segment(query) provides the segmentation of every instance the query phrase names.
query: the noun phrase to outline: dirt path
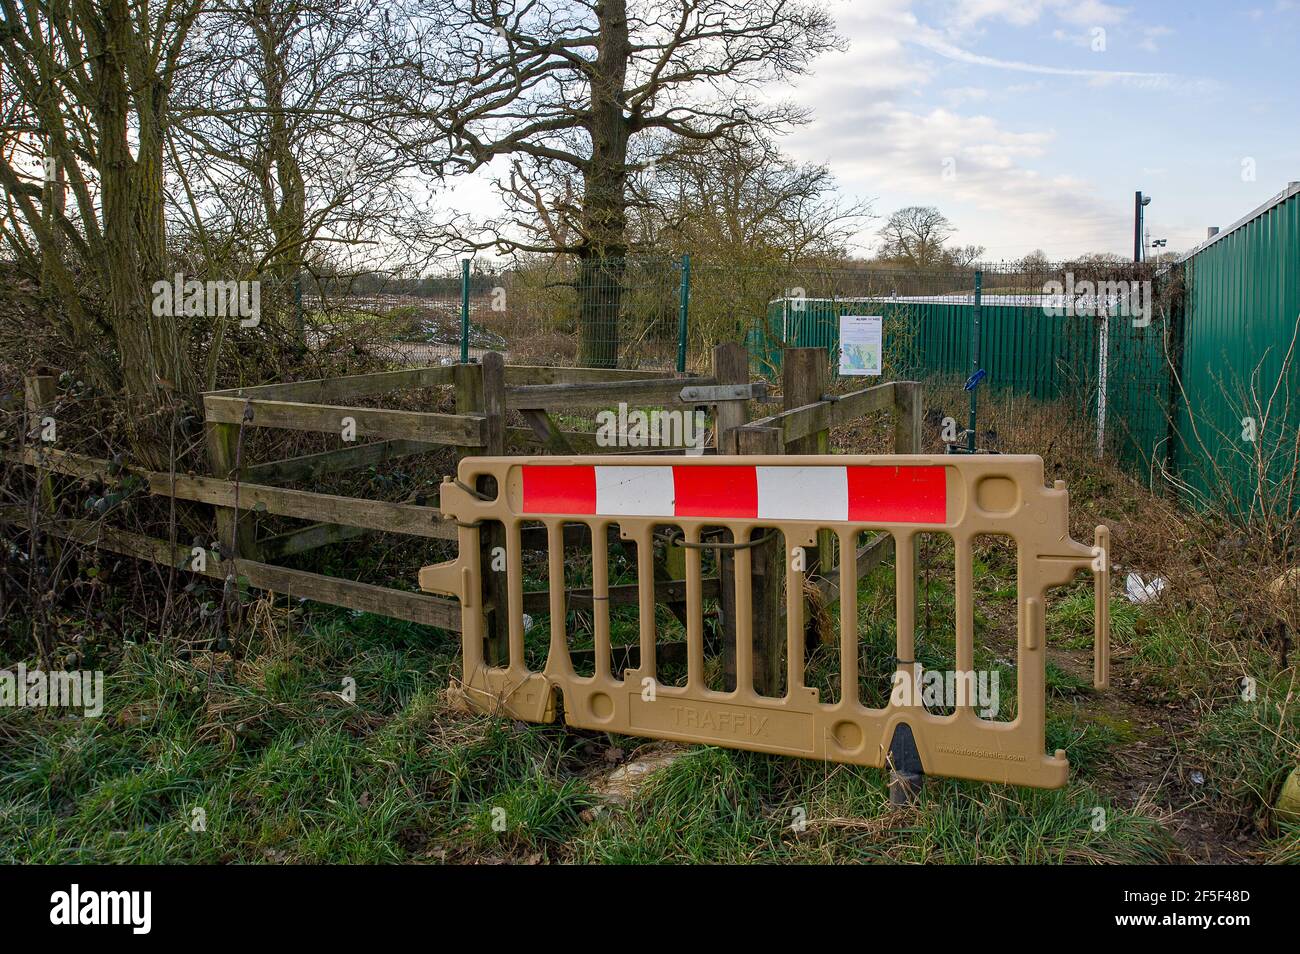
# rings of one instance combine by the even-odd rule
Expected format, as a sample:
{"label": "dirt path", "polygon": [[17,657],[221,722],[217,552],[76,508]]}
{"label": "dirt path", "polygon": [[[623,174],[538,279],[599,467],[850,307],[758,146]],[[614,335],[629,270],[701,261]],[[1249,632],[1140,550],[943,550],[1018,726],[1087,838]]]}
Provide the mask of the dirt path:
{"label": "dirt path", "polygon": [[[1084,707],[1085,717],[1119,731],[1124,739],[1110,749],[1111,761],[1093,770],[1100,789],[1120,805],[1153,807],[1166,818],[1168,829],[1188,862],[1214,864],[1249,863],[1256,839],[1232,828],[1226,819],[1213,811],[1194,773],[1205,769],[1184,755],[1189,740],[1196,733],[1197,717],[1185,701],[1153,702],[1153,693],[1128,674],[1122,658],[1112,658],[1110,689],[1090,694]],[[1092,681],[1093,661],[1091,652],[1048,647],[1048,661],[1081,680]]]}

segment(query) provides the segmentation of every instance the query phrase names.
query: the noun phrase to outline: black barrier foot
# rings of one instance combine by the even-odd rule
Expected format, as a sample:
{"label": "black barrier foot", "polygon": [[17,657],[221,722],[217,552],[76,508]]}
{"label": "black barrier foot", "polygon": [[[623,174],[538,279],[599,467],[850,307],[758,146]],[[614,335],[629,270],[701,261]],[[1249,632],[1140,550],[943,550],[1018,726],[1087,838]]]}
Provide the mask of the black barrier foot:
{"label": "black barrier foot", "polygon": [[894,805],[909,805],[917,802],[925,778],[922,764],[910,726],[903,722],[897,727],[891,740],[889,752],[890,774],[889,789],[890,803]]}

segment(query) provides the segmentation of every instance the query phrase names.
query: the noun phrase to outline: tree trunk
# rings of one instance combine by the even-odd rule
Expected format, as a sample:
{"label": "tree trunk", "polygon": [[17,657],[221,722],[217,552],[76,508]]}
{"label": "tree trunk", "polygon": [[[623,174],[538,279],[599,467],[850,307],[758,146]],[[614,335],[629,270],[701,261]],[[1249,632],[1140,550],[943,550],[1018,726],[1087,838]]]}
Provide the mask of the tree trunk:
{"label": "tree trunk", "polygon": [[[116,397],[115,411],[126,424],[128,443],[141,464],[157,469],[167,461],[176,409],[183,403],[197,401],[197,380],[192,369],[186,316],[153,316],[153,284],[169,276],[164,209],[164,166],[171,61],[160,57],[164,42],[156,31],[167,31],[128,0],[101,0],[64,7],[57,37],[45,34],[45,20],[15,22],[0,49],[13,93],[35,110],[50,164],[38,212],[7,161],[0,161],[0,176],[40,243],[39,276],[50,320],[65,340],[70,367]],[[78,62],[64,69],[60,49],[77,48]],[[69,184],[77,208],[70,224],[65,217]],[[177,30],[187,29],[193,18],[187,14],[175,21]],[[26,57],[34,61],[35,69],[11,67]],[[72,174],[88,162],[92,175]],[[177,51],[183,36],[171,37]]]}
{"label": "tree trunk", "polygon": [[103,7],[103,49],[96,50],[99,97],[95,110],[99,142],[104,248],[103,274],[107,315],[117,344],[132,446],[147,466],[157,467],[166,462],[166,426],[157,412],[178,398],[193,401],[198,397],[190,360],[187,330],[182,316],[153,316],[151,285],[165,276],[165,236],[163,218],[163,130],[166,93],[152,76],[135,92],[137,159],[131,156],[128,120],[132,96],[127,77],[134,74],[126,59],[133,56],[143,68],[150,53],[135,34],[125,0],[108,0]]}
{"label": "tree trunk", "polygon": [[591,82],[591,102],[589,126],[592,154],[584,172],[583,241],[578,279],[580,347],[579,364],[591,367],[617,367],[619,351],[618,327],[622,301],[626,236],[626,160],[630,129],[624,106],[624,88],[631,51],[625,0],[605,0],[596,7],[599,23],[599,38]]}
{"label": "tree trunk", "polygon": [[276,190],[268,191],[266,212],[275,244],[268,266],[279,281],[286,285],[298,275],[301,265],[305,232],[305,183],[294,148],[285,105],[285,90],[288,78],[284,54],[291,20],[287,26],[271,16],[254,24],[261,49],[270,128],[266,154],[268,180],[270,173],[270,165],[274,165]]}
{"label": "tree trunk", "polygon": [[[257,68],[266,99],[268,128],[265,150],[259,153],[259,176],[263,205],[272,243],[262,271],[274,280],[270,296],[263,294],[263,307],[273,302],[270,318],[280,336],[292,341],[296,350],[305,350],[306,344],[294,291],[302,269],[306,237],[306,188],[286,105],[285,93],[290,80],[286,55],[298,13],[293,9],[275,10],[255,5],[248,13],[248,23],[257,39],[260,62]],[[288,310],[282,305],[293,297],[293,321],[285,320]]]}

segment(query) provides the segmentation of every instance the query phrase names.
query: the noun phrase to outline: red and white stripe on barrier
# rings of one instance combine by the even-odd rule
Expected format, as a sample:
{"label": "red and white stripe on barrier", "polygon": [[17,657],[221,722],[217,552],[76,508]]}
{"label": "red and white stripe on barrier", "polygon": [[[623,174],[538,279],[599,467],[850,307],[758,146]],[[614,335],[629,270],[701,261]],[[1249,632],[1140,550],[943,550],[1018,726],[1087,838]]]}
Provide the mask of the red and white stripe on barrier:
{"label": "red and white stripe on barrier", "polygon": [[812,520],[826,522],[947,523],[946,467],[933,465],[888,466],[622,465],[556,465],[522,465],[523,515],[573,515],[743,518],[765,520]]}

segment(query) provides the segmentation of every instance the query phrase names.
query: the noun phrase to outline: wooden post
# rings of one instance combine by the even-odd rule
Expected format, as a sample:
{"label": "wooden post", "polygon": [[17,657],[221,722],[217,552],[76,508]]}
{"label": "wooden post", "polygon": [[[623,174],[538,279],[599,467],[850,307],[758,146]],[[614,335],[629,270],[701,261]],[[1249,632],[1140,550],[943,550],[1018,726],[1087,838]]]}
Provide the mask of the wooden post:
{"label": "wooden post", "polygon": [[[733,551],[720,550],[718,563],[719,583],[719,600],[721,612],[724,691],[734,690],[736,673],[735,582],[735,563]],[[737,453],[736,428],[745,424],[749,417],[749,405],[747,400],[719,402],[716,407],[715,426],[717,452],[721,455],[733,455]],[[733,342],[714,346],[712,353],[712,374],[719,384],[743,384],[749,381],[747,349],[741,344]]]}
{"label": "wooden post", "polygon": [[[240,507],[216,507],[214,513],[220,559],[219,577],[225,580],[221,602],[220,627],[217,648],[226,649],[232,626],[238,630],[241,617],[241,606],[236,579],[235,560],[239,558],[260,560],[253,517],[241,522],[239,515]],[[242,424],[205,421],[205,434],[209,461],[214,477],[224,481],[242,479],[243,464],[239,441]],[[231,502],[239,503],[237,493]]]}
{"label": "wooden post", "polygon": [[[784,548],[772,540],[752,549],[752,634],[754,682],[757,693],[772,696],[777,695],[783,667],[780,658],[785,634],[782,624],[781,586],[785,576],[785,559]],[[783,436],[779,428],[748,427],[736,431],[737,453],[749,455],[773,455],[782,453]]]}
{"label": "wooden post", "polygon": [[[30,433],[34,427],[38,434],[37,445],[41,443],[40,433],[42,429],[43,410],[52,406],[56,398],[56,383],[53,376],[32,374],[24,377],[24,397],[27,416],[26,432]],[[43,508],[50,513],[54,513],[56,506],[52,476],[48,475],[39,479],[39,491]],[[56,432],[59,424],[55,421]]]}
{"label": "wooden post", "polygon": [[[483,413],[483,374],[484,370],[483,365],[476,363],[461,363],[453,366],[453,383],[455,402],[455,410],[457,414],[476,414]],[[454,449],[457,464],[466,457],[479,453],[481,449],[475,446],[457,445]]]}
{"label": "wooden post", "polygon": [[24,392],[26,409],[29,415],[39,418],[39,412],[54,402],[56,395],[56,381],[53,376],[47,375],[32,374],[24,377]]}
{"label": "wooden post", "polygon": [[919,382],[905,381],[893,383],[894,405],[894,454],[922,454],[922,389]]}
{"label": "wooden post", "polygon": [[662,576],[656,571],[656,582],[685,580],[686,576],[686,550],[682,547],[670,545],[665,548],[662,570]]}
{"label": "wooden post", "polygon": [[[748,354],[744,345],[734,342],[714,346],[712,353],[712,374],[719,385],[749,383]],[[744,425],[749,419],[749,400],[719,401],[716,407],[715,429],[718,454],[734,454],[734,440],[730,434],[733,428]]]}
{"label": "wooden post", "polygon": [[[828,388],[829,361],[826,348],[788,348],[783,351],[782,373],[783,409],[787,411],[821,401]],[[835,533],[829,530],[820,530],[816,552],[808,555],[806,579],[812,580],[829,575],[834,565]],[[792,441],[786,448],[786,453],[824,455],[830,453],[830,439],[829,428]],[[822,615],[805,611],[804,617],[807,622],[806,638],[810,649],[819,641],[829,645],[834,645],[839,635],[828,627],[822,632],[817,631],[817,621]]]}
{"label": "wooden post", "polygon": [[[41,436],[43,413],[47,408],[52,408],[56,398],[56,382],[53,376],[32,374],[24,377],[24,395],[27,423],[24,439],[35,428],[37,433],[36,446],[42,446]],[[38,470],[37,487],[41,509],[53,519],[57,517],[57,501],[52,473],[40,478]],[[49,568],[56,566],[61,550],[60,543],[51,535],[45,539],[45,553]],[[46,640],[40,640],[38,644],[43,658],[46,651]],[[55,426],[57,435],[58,423],[56,419]]]}
{"label": "wooden post", "polygon": [[[787,411],[821,401],[827,390],[828,366],[827,351],[823,348],[788,348],[783,351],[782,379],[783,409]],[[785,451],[791,454],[825,454],[829,452],[829,430],[822,430],[791,442]]]}
{"label": "wooden post", "polygon": [[[233,480],[242,479],[244,462],[240,459],[238,474],[236,470],[239,447],[240,424],[207,422],[205,427],[208,456],[213,476],[223,480]],[[252,518],[242,521],[238,517],[238,511],[232,507],[216,507],[215,511],[217,538],[223,563],[233,558],[258,559],[259,555]]]}
{"label": "wooden post", "polygon": [[[893,441],[895,454],[922,454],[922,391],[920,383],[905,381],[893,383],[894,409],[894,432]],[[919,578],[920,562],[919,547],[913,547],[913,568],[914,578]]]}
{"label": "wooden post", "polygon": [[[506,405],[504,359],[500,353],[490,352],[483,355],[479,364],[464,363],[456,365],[454,379],[456,410],[458,414],[483,414],[486,418],[483,447],[456,446],[457,467],[464,458],[472,456],[505,456],[505,419]],[[480,529],[480,562],[487,569],[483,576],[483,603],[485,614],[485,656],[491,666],[503,666],[509,663],[507,606],[508,602],[507,574],[504,569],[497,571],[491,568],[502,564],[493,558],[493,550],[505,547],[505,530],[500,524],[489,523]],[[479,485],[476,490],[486,492],[489,488]],[[505,488],[494,488],[499,493]]]}
{"label": "wooden post", "polygon": [[484,456],[505,456],[505,415],[506,411],[505,366],[504,358],[499,352],[487,352],[481,358],[483,390],[482,410],[486,417],[485,434],[485,445],[481,452]]}

